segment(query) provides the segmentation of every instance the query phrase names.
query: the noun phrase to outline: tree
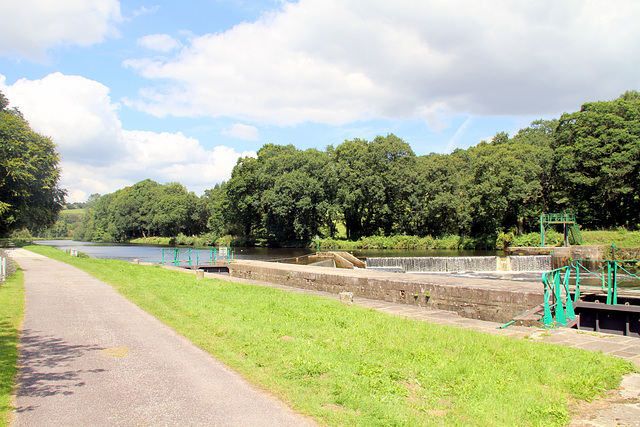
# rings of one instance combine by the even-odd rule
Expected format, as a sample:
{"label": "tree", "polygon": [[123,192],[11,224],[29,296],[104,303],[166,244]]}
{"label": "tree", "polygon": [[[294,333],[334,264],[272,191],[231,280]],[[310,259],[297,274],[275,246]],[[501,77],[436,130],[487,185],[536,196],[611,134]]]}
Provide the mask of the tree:
{"label": "tree", "polygon": [[583,104],[579,112],[563,114],[559,121],[554,145],[559,183],[565,190],[566,196],[559,201],[561,209],[572,211],[578,215],[580,223],[589,227],[611,227],[622,226],[633,229],[640,227],[638,214],[640,208],[640,95],[637,91],[629,91],[612,101],[590,102]]}
{"label": "tree", "polygon": [[314,149],[301,151],[290,145],[285,146],[266,143],[258,152],[257,158],[241,158],[233,171],[231,180],[226,184],[226,214],[231,226],[231,230],[251,239],[260,239],[276,245],[288,242],[310,240],[324,226],[331,230],[333,225],[328,224],[332,219],[329,209],[330,205],[327,199],[327,154]]}
{"label": "tree", "polygon": [[356,239],[362,236],[380,234],[391,235],[404,214],[413,175],[411,171],[415,168],[416,158],[409,145],[391,133],[386,137],[377,136],[372,142],[359,139],[344,142],[331,152],[331,165],[337,176],[336,204],[340,207],[344,219],[348,238]]}
{"label": "tree", "polygon": [[65,191],[57,187],[60,176],[59,156],[51,139],[34,132],[19,111],[15,109],[8,109],[8,100],[0,92],[0,235],[6,235],[16,229],[29,228],[32,232],[44,229],[54,224],[60,211],[64,205]]}
{"label": "tree", "polygon": [[467,178],[467,161],[466,150],[457,150],[448,155],[434,153],[419,158],[418,194],[420,198],[418,219],[416,221],[419,227],[419,231],[413,234],[436,236],[466,234],[470,233],[471,217],[469,199],[467,192],[467,186],[465,182]]}

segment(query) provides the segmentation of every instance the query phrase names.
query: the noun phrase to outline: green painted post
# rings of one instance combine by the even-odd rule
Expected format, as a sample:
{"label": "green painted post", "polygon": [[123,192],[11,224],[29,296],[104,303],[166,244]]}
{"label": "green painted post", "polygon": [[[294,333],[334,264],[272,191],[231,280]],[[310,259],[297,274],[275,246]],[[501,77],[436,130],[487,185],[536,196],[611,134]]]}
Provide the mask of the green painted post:
{"label": "green painted post", "polygon": [[612,291],[612,263],[611,261],[607,261],[607,299],[606,304],[608,305],[612,305],[612,296],[613,298]]}
{"label": "green painted post", "polygon": [[580,276],[579,269],[580,271],[579,266],[576,266],[576,286],[574,298],[574,302],[577,302],[579,298],[580,290],[580,279],[579,274]]}
{"label": "green painted post", "polygon": [[543,324],[547,327],[551,327],[554,325],[553,316],[551,312],[550,302],[551,292],[551,287],[548,280],[548,275],[553,273],[544,273],[542,276],[542,281],[545,286],[544,295],[544,315],[542,319]]}
{"label": "green painted post", "polygon": [[612,282],[613,290],[612,303],[613,305],[617,305],[617,271],[618,265],[616,261],[614,261],[613,264],[613,275]]}
{"label": "green painted post", "polygon": [[553,276],[554,286],[555,308],[556,322],[563,326],[567,324],[564,305],[562,299],[562,289],[560,283],[560,277],[559,272],[555,272]]}
{"label": "green painted post", "polygon": [[566,294],[566,316],[568,320],[572,320],[576,317],[572,301],[570,295],[569,282],[570,274],[570,270],[571,269],[567,268],[564,277],[563,282]]}
{"label": "green painted post", "polygon": [[175,266],[179,266],[179,250],[178,248],[174,248],[174,264]]}

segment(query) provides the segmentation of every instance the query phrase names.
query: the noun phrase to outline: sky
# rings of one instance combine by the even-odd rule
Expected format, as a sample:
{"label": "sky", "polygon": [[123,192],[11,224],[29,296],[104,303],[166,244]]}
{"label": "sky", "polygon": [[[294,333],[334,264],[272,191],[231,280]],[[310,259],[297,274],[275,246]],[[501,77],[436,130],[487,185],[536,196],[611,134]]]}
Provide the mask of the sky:
{"label": "sky", "polygon": [[52,138],[61,156],[61,187],[67,189],[67,202],[83,202],[93,193],[106,194],[148,178],[160,183],[179,182],[198,195],[229,177],[239,157],[252,156],[267,143],[323,150],[355,138],[370,140],[393,133],[409,144],[417,155],[465,149],[504,131],[513,135],[536,119],[558,119],[563,112],[578,111],[584,102],[615,99],[628,90],[640,90],[640,2],[636,0],[228,0],[55,0],[1,0],[0,5],[0,90],[23,114],[35,131]]}

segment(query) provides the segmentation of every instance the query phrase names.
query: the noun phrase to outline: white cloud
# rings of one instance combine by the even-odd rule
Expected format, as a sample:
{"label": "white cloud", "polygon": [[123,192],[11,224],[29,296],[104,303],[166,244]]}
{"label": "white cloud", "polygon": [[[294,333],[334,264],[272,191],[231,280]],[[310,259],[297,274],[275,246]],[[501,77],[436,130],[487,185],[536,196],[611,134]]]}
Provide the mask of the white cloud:
{"label": "white cloud", "polygon": [[119,0],[85,0],[81,1],[73,0],[2,0],[0,4],[0,14],[2,21],[0,28],[0,54],[24,56],[32,60],[44,60],[47,49],[56,46],[67,44],[87,46],[103,41],[107,36],[117,36],[116,24],[121,21]]}
{"label": "white cloud", "polygon": [[160,5],[156,5],[149,8],[145,7],[144,6],[137,10],[133,11],[133,16],[135,17],[153,14],[157,13],[160,8]]}
{"label": "white cloud", "polygon": [[169,35],[165,34],[153,34],[142,37],[137,40],[137,44],[151,50],[162,52],[169,52],[178,48],[181,47],[181,43]]}
{"label": "white cloud", "polygon": [[117,116],[118,108],[110,100],[108,88],[97,82],[85,78],[54,73],[40,80],[20,80],[12,85],[6,85],[4,76],[0,75],[0,89],[10,101],[10,106],[19,108],[35,131],[51,137],[58,146],[58,150],[62,157],[61,165],[62,171],[60,186],[69,192],[68,201],[83,201],[92,193],[106,194],[147,178],[163,183],[176,181],[181,183],[191,190],[201,193],[218,182],[229,179],[238,157],[257,156],[253,151],[237,152],[231,147],[217,146],[207,150],[197,139],[188,137],[180,133],[161,133],[133,130],[124,130]]}
{"label": "white cloud", "polygon": [[[574,109],[588,99],[612,99],[626,90],[640,87],[640,57],[629,53],[640,51],[640,27],[636,22],[640,12],[640,2],[629,0],[566,0],[562,2],[543,0],[532,2],[456,0],[444,2],[435,0],[417,1],[302,0],[284,4],[280,10],[265,15],[257,22],[240,24],[225,32],[197,37],[173,59],[142,58],[126,60],[124,64],[148,79],[159,79],[161,84],[143,89],[138,100],[129,99],[127,104],[156,115],[200,115],[233,117],[238,119],[289,125],[309,121],[338,124],[374,118],[422,118],[427,122],[447,111],[457,114],[490,115],[556,114],[566,109]],[[167,86],[166,78],[175,83]]]}
{"label": "white cloud", "polygon": [[259,139],[258,130],[256,127],[239,123],[235,123],[231,128],[232,129],[223,130],[223,134],[236,138],[254,141]]}
{"label": "white cloud", "polygon": [[123,139],[121,124],[116,115],[117,105],[112,104],[109,95],[109,89],[100,83],[78,76],[69,76],[58,73],[53,73],[40,80],[32,80],[22,79],[10,86],[1,88],[12,105],[19,108],[30,123],[33,129],[47,136],[51,136],[66,160],[96,166],[110,163],[122,157],[126,149]]}

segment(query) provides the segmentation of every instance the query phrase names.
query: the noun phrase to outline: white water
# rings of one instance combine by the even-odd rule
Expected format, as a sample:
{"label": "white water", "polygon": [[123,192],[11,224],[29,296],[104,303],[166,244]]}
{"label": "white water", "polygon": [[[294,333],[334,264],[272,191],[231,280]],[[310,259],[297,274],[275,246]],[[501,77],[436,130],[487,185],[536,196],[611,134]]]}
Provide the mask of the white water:
{"label": "white water", "polygon": [[528,272],[551,271],[551,256],[510,256],[506,257],[488,256],[480,256],[478,257],[369,257],[366,261],[367,268],[377,268],[382,269],[386,268],[401,269],[408,273],[441,272],[447,273],[462,272],[492,272],[501,271]]}

